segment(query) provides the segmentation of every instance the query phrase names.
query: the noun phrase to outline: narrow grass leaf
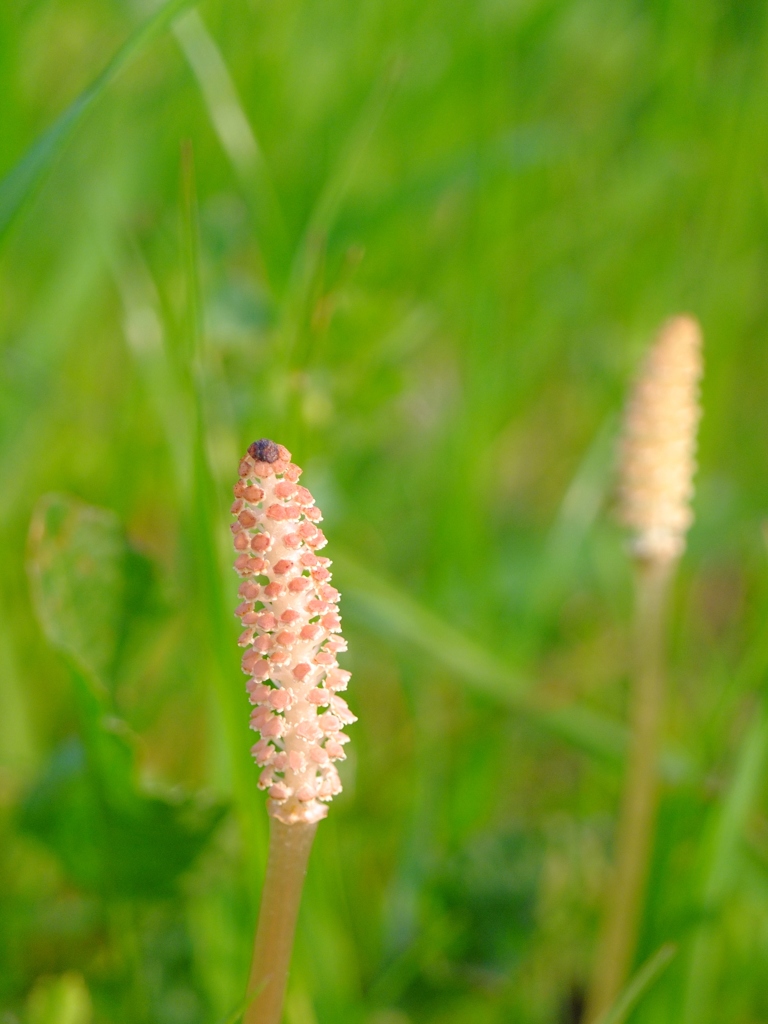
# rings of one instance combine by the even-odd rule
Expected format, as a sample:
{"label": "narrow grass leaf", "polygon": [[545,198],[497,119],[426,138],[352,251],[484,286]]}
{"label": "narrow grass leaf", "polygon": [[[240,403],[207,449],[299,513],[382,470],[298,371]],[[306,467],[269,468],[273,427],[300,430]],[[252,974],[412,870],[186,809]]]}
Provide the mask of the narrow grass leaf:
{"label": "narrow grass leaf", "polygon": [[384,581],[359,565],[347,554],[340,555],[336,548],[334,563],[345,579],[345,599],[348,591],[354,604],[367,618],[413,644],[489,694],[513,702],[519,701],[530,687],[530,682],[514,672],[488,652],[396,587]]}
{"label": "narrow grass leaf", "polygon": [[346,555],[340,555],[336,550],[335,564],[344,581],[344,594],[351,612],[387,635],[394,634],[407,641],[444,666],[452,673],[474,689],[498,700],[515,711],[525,715],[549,731],[591,753],[603,756],[613,761],[621,761],[626,745],[626,733],[623,726],[585,708],[546,709],[538,705],[530,693],[531,684],[491,654],[404,593],[360,567]]}
{"label": "narrow grass leaf", "polygon": [[111,164],[107,162],[87,184],[88,200],[55,264],[38,285],[34,302],[26,312],[21,332],[6,350],[6,358],[15,363],[14,352],[22,355],[23,373],[13,372],[13,385],[0,389],[0,492],[4,495],[0,507],[0,528],[5,527],[17,508],[25,487],[34,489],[38,478],[37,463],[28,453],[45,451],[50,439],[60,437],[66,391],[62,386],[62,365],[75,341],[82,346],[82,321],[93,307],[92,296],[100,286],[104,268],[103,252],[111,250],[117,232],[122,229],[120,205],[112,201],[114,193],[110,173]]}
{"label": "narrow grass leaf", "polygon": [[336,221],[363,154],[379,123],[397,77],[397,67],[390,63],[379,76],[346,142],[336,166],[329,175],[316,201],[293,258],[288,282],[282,302],[280,334],[277,347],[283,358],[286,369],[302,359],[296,350],[307,302],[325,249],[328,234]]}
{"label": "narrow grass leaf", "polygon": [[556,603],[572,585],[577,570],[579,553],[605,499],[614,453],[616,421],[612,414],[603,423],[580,463],[565,494],[546,542],[530,603],[532,619],[539,617]]}
{"label": "narrow grass leaf", "polygon": [[272,280],[279,276],[287,259],[288,242],[285,221],[274,185],[262,151],[223,56],[197,10],[191,10],[173,24],[173,32],[198,84],[209,117],[223,149],[251,204],[260,250]]}
{"label": "narrow grass leaf", "polygon": [[718,938],[717,915],[735,879],[739,858],[739,850],[748,816],[753,808],[763,780],[763,769],[768,748],[768,715],[762,702],[742,743],[733,779],[718,808],[710,842],[701,895],[701,908],[705,915],[694,940],[689,963],[683,1018],[683,1024],[704,1024],[711,1018],[717,977],[715,968]]}
{"label": "narrow grass leaf", "polygon": [[[352,614],[385,636],[396,635],[444,666],[450,673],[475,690],[499,701],[549,733],[592,755],[616,764],[623,763],[627,745],[627,732],[623,725],[596,711],[572,704],[562,708],[547,708],[534,694],[531,682],[515,672],[489,652],[399,589],[360,566],[347,553],[341,554],[336,547],[334,562],[343,582],[346,605]],[[694,767],[685,755],[668,749],[662,754],[660,767],[663,775],[669,782],[678,782],[694,775]]]}
{"label": "narrow grass leaf", "polygon": [[247,877],[255,899],[264,854],[263,811],[253,780],[248,752],[247,712],[236,685],[239,673],[233,616],[227,605],[225,573],[231,572],[230,566],[221,564],[218,554],[218,534],[225,523],[207,453],[203,369],[203,329],[199,278],[197,209],[191,147],[185,145],[182,155],[182,217],[183,257],[187,298],[185,336],[172,336],[164,323],[158,290],[138,247],[129,243],[112,267],[123,305],[123,326],[127,345],[144,382],[148,399],[164,432],[174,469],[179,505],[184,511],[181,527],[185,547],[192,559],[199,615],[214,658],[213,687],[223,718],[237,810],[251,861]]}
{"label": "narrow grass leaf", "polygon": [[179,14],[196,0],[170,0],[139,27],[120,48],[97,77],[38,138],[22,158],[0,183],[0,239],[4,235],[24,202],[41,180],[83,116],[131,59]]}
{"label": "narrow grass leaf", "polygon": [[225,724],[230,752],[236,801],[246,843],[249,887],[255,902],[257,898],[257,880],[262,874],[266,856],[266,832],[262,802],[258,799],[253,766],[249,755],[250,741],[247,725],[247,706],[238,683],[239,669],[232,609],[228,607],[223,566],[219,558],[219,533],[223,534],[225,519],[215,478],[210,465],[207,445],[202,306],[199,272],[199,228],[192,148],[187,143],[182,150],[182,209],[183,251],[187,296],[187,325],[181,357],[185,360],[183,382],[194,416],[193,450],[194,454],[192,505],[194,511],[187,524],[198,575],[204,620],[210,632],[210,641],[215,659],[215,690]]}
{"label": "narrow grass leaf", "polygon": [[169,450],[179,499],[185,504],[189,501],[192,483],[192,422],[193,410],[183,392],[169,356],[166,336],[160,310],[160,299],[153,279],[137,245],[131,242],[125,245],[122,253],[113,259],[112,270],[122,304],[123,316],[123,330],[129,350],[138,368],[154,413],[162,427]]}

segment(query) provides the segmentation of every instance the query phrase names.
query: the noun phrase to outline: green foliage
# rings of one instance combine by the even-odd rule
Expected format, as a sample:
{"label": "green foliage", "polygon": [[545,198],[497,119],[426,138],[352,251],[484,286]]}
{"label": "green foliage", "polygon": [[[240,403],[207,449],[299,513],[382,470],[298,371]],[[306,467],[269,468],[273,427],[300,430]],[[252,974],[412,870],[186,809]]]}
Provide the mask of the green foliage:
{"label": "green foliage", "polygon": [[450,973],[457,978],[462,970],[496,973],[502,981],[523,954],[535,926],[535,907],[541,864],[541,850],[525,832],[475,836],[467,847],[451,857],[441,871],[437,871],[433,884],[436,916],[445,918],[450,936],[447,954],[453,964]]}
{"label": "green foliage", "polygon": [[26,1024],[90,1024],[92,1017],[91,1003],[87,988],[81,975],[71,972],[55,978],[42,978],[30,994],[27,1007]]}
{"label": "green foliage", "polygon": [[56,748],[21,808],[20,825],[54,850],[72,880],[86,892],[95,892],[107,899],[155,899],[172,894],[175,883],[205,845],[225,811],[219,806],[199,807],[193,799],[171,801],[143,795],[136,786],[133,751],[125,723],[115,717],[113,697],[118,654],[127,639],[135,639],[134,621],[150,602],[152,568],[129,548],[116,515],[62,495],[47,495],[37,505],[30,530],[30,574],[39,620],[50,643],[71,657],[79,672],[75,681],[85,745],[70,739]]}
{"label": "green foliage", "polygon": [[[226,809],[219,803],[177,793],[172,799],[145,793],[137,778],[133,737],[126,723],[117,716],[116,687],[131,648],[142,640],[141,623],[163,609],[157,598],[156,573],[150,561],[129,546],[116,514],[63,495],[46,495],[39,501],[32,518],[29,549],[29,572],[39,622],[49,642],[69,658],[73,668],[73,694],[79,713],[81,740],[70,738],[55,747],[34,784],[27,790],[16,817],[17,828],[41,842],[56,857],[66,876],[84,895],[100,900],[107,913],[123,914],[125,905],[144,906],[178,897],[180,880],[210,840]],[[28,1014],[31,1021],[70,1024],[90,1021],[90,999],[81,977],[66,975],[50,983],[41,981],[30,996]]]}
{"label": "green foliage", "polygon": [[120,624],[123,617],[126,577],[124,566],[127,550],[119,520],[112,512],[86,505],[62,495],[51,495],[42,499],[35,510],[30,531],[30,572],[38,617],[46,637],[51,644],[71,657],[86,677],[103,686],[113,680]]}
{"label": "green foliage", "polygon": [[0,184],[0,237],[5,232],[25,200],[39,183],[84,115],[129,60],[186,7],[190,6],[193,0],[170,0],[135,31],[88,88],[79,95],[40,136],[30,149]]}
{"label": "green foliage", "polygon": [[332,0],[206,0],[188,11],[186,3],[25,0],[0,6],[0,89],[4,98],[0,170],[0,558],[0,1018],[16,1024],[218,1024],[241,1008],[267,831],[238,659],[227,511],[239,454],[258,435],[288,444],[324,511],[348,639],[355,724],[341,797],[319,830],[302,911],[285,1024],[575,1024],[591,965],[621,778],[631,589],[621,537],[610,519],[616,421],[633,368],[660,318],[687,308],[703,320],[707,364],[695,522],[674,594],[663,796],[649,896],[634,977],[617,1012],[633,1024],[764,1020],[768,848],[765,799],[766,558],[765,317],[766,17],[761,5],[480,0],[467,4]]}
{"label": "green foliage", "polygon": [[192,798],[174,802],[144,796],[133,786],[129,748],[121,738],[104,733],[100,745],[101,764],[89,765],[83,746],[71,740],[55,750],[40,779],[27,795],[20,814],[20,826],[47,844],[60,859],[70,878],[84,891],[115,899],[151,900],[172,895],[177,880],[204,847],[223,814],[221,806],[199,806]]}

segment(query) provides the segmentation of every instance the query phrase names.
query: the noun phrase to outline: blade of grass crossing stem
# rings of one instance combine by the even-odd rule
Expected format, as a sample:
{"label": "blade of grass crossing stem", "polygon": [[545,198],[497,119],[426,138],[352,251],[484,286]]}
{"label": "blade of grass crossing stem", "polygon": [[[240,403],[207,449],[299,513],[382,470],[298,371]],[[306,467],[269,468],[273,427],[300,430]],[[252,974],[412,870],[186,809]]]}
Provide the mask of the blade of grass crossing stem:
{"label": "blade of grass crossing stem", "polygon": [[[557,737],[594,756],[598,756],[616,764],[622,764],[627,744],[627,733],[623,725],[585,707],[546,708],[533,693],[531,684],[490,653],[397,588],[364,569],[336,547],[334,561],[344,587],[345,608],[386,637],[394,634],[424,652],[473,689],[497,700]],[[661,771],[669,781],[678,781],[693,774],[693,767],[681,753],[667,751],[662,756]]]}
{"label": "blade of grass crossing stem", "polygon": [[173,24],[173,32],[198,84],[208,115],[225,153],[249,200],[262,257],[270,280],[274,283],[279,282],[286,264],[288,247],[286,225],[277,194],[262,151],[222,54],[197,10],[191,10]]}
{"label": "blade of grass crossing stem", "polygon": [[196,0],[170,0],[139,27],[118,50],[103,70],[93,81],[37,139],[20,160],[0,183],[0,239],[4,235],[24,202],[40,182],[81,119],[129,61],[179,14]]}
{"label": "blade of grass crossing stem", "polygon": [[190,523],[193,548],[198,569],[202,608],[216,663],[215,686],[230,746],[234,787],[245,835],[249,873],[248,883],[253,895],[257,895],[266,857],[266,825],[248,754],[250,744],[246,718],[246,707],[236,685],[239,669],[235,652],[232,613],[228,607],[222,567],[218,555],[217,535],[224,521],[208,459],[205,438],[206,430],[200,373],[202,338],[202,314],[199,277],[197,212],[192,147],[186,142],[182,149],[182,194],[185,275],[187,284],[187,326],[186,349],[188,371],[184,376],[194,411],[194,442],[193,495]]}
{"label": "blade of grass crossing stem", "polygon": [[718,915],[734,881],[739,858],[739,849],[748,817],[753,807],[763,780],[763,772],[768,744],[768,714],[763,700],[743,741],[732,781],[718,810],[711,837],[701,896],[701,909],[705,918],[694,939],[690,957],[686,985],[683,1024],[704,1024],[711,1019],[717,976]]}
{"label": "blade of grass crossing stem", "polygon": [[623,1024],[629,1014],[637,1005],[642,997],[665,969],[676,954],[678,948],[673,944],[669,943],[662,946],[637,972],[631,980],[614,1006],[597,1020],[594,1024]]}
{"label": "blade of grass crossing stem", "polygon": [[260,985],[241,1002],[236,1009],[226,1016],[219,1024],[238,1024],[241,1020],[245,1012],[262,990],[263,985]]}

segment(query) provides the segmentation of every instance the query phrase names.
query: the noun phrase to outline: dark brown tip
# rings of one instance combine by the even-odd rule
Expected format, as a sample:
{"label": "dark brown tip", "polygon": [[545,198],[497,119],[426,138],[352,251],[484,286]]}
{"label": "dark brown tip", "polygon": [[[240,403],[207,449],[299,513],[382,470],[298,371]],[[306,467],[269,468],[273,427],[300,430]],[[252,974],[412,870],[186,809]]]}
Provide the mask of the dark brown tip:
{"label": "dark brown tip", "polygon": [[274,442],[268,439],[261,439],[252,443],[248,448],[248,452],[254,460],[267,463],[273,463],[279,459],[280,455],[278,445]]}

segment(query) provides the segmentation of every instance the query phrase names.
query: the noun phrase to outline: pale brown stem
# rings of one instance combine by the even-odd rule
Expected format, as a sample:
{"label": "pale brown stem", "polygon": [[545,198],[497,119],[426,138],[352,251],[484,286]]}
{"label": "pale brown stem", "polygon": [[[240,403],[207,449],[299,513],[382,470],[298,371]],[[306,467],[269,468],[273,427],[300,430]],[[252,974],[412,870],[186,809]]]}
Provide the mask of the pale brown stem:
{"label": "pale brown stem", "polygon": [[266,874],[262,895],[247,994],[253,996],[243,1018],[243,1024],[280,1024],[297,919],[305,875],[317,823],[300,823],[287,825],[272,817],[270,821],[270,841]]}
{"label": "pale brown stem", "polygon": [[634,666],[630,719],[630,745],[616,841],[616,862],[585,1019],[591,1024],[608,1012],[620,995],[634,956],[653,843],[658,793],[657,761],[664,700],[663,657],[666,596],[674,562],[666,560],[639,563],[637,567],[634,643]]}

